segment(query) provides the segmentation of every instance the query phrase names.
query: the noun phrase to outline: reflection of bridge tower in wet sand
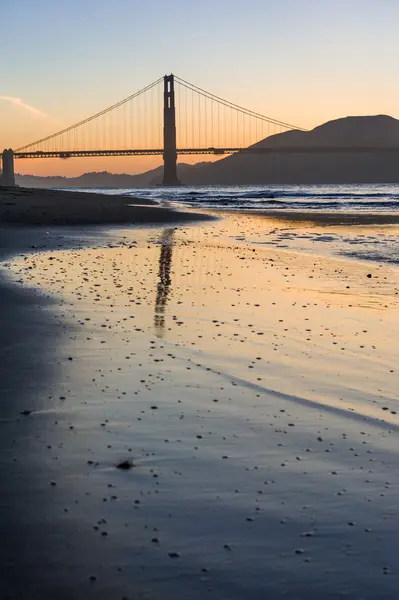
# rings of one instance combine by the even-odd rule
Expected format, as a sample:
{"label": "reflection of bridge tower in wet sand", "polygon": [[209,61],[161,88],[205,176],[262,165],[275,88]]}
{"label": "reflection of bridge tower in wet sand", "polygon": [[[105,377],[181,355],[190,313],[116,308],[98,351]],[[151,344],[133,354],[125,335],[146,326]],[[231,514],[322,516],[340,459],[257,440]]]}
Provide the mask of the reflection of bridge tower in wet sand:
{"label": "reflection of bridge tower in wet sand", "polygon": [[[160,247],[156,288],[156,295],[154,309],[154,325],[155,333],[158,338],[164,338],[166,329],[167,309],[171,296],[173,282],[174,298],[180,306],[179,311],[184,310],[188,303],[193,306],[204,302],[209,290],[209,278],[218,273],[219,267],[217,256],[212,247],[205,247],[197,248],[196,244],[190,245],[182,244],[178,228],[169,228],[162,230],[157,241]],[[172,282],[172,255],[174,266]]]}
{"label": "reflection of bridge tower in wet sand", "polygon": [[161,247],[160,251],[157,290],[155,303],[154,326],[157,337],[163,338],[165,329],[165,311],[169,296],[171,284],[171,275],[174,229],[165,229],[160,242]]}

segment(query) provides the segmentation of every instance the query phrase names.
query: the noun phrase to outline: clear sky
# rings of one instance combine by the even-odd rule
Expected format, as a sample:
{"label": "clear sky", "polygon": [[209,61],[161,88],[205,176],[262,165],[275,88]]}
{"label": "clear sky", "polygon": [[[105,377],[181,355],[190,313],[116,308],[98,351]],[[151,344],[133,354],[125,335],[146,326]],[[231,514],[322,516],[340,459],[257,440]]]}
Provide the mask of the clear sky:
{"label": "clear sky", "polygon": [[[399,0],[201,0],[89,0],[6,0],[1,5],[0,118],[0,147],[18,147],[81,119],[125,97],[165,74],[173,72],[201,87],[255,111],[308,128],[334,118],[358,114],[389,114],[399,119],[399,46],[398,42]],[[76,173],[96,168],[132,172],[143,170],[143,161],[133,158],[125,161],[43,161],[18,162],[17,171],[31,172]]]}

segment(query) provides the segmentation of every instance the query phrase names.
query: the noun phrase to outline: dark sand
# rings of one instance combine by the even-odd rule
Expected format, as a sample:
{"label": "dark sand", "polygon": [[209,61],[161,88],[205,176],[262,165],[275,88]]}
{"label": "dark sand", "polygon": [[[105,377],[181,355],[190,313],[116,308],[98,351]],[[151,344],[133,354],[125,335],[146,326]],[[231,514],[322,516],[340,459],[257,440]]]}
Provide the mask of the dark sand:
{"label": "dark sand", "polygon": [[0,223],[28,224],[33,225],[92,225],[125,224],[172,223],[211,219],[209,215],[192,212],[186,212],[175,210],[170,207],[162,207],[156,202],[149,200],[144,200],[122,195],[105,195],[96,193],[58,190],[19,188],[0,188]]}
{"label": "dark sand", "polygon": [[[55,301],[41,294],[33,293],[10,282],[5,282],[0,275],[0,358],[1,362],[0,465],[1,490],[0,495],[0,600],[40,600],[94,598],[114,598],[115,580],[100,591],[84,589],[88,578],[79,573],[95,553],[97,569],[101,569],[101,562],[109,563],[109,557],[102,559],[102,551],[86,545],[88,527],[87,516],[74,525],[68,517],[68,509],[54,506],[47,492],[51,488],[50,473],[56,478],[59,465],[55,456],[51,465],[43,463],[42,444],[37,442],[57,420],[56,412],[51,416],[55,401],[47,389],[61,374],[60,341],[66,327],[50,318],[48,311]],[[79,192],[17,188],[0,188],[0,259],[5,260],[17,253],[77,248],[93,245],[101,233],[89,225],[131,224],[152,225],[156,223],[166,225],[212,219],[209,215],[180,211],[155,203],[121,195],[113,196]],[[30,410],[50,412],[49,418],[33,432],[28,414]],[[136,598],[136,586],[132,585],[126,598]],[[119,555],[118,560],[122,565],[125,558]],[[63,465],[64,474],[71,467]],[[72,478],[77,473],[71,469]]]}

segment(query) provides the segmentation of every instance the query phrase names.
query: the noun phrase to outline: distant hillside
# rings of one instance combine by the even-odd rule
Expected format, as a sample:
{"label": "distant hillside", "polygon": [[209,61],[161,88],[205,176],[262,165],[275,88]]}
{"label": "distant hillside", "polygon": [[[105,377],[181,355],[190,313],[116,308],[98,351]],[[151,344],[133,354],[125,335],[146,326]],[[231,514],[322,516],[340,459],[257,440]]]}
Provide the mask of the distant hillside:
{"label": "distant hillside", "polygon": [[[238,153],[214,163],[206,165],[195,171],[191,170],[184,174],[183,182],[190,185],[209,184],[300,184],[325,183],[388,183],[399,182],[399,154],[322,154],[293,154],[251,155]],[[399,146],[399,120],[383,115],[378,116],[348,117],[328,122],[307,132],[291,131],[269,137],[253,146],[319,146],[352,145]]]}
{"label": "distant hillside", "polygon": [[[182,163],[178,165],[178,174],[182,183],[187,185],[282,184],[342,183],[399,183],[399,154],[363,153],[327,154],[275,154],[267,155],[238,153],[215,162],[207,162],[191,165]],[[265,138],[253,146],[300,146],[305,147],[346,145],[399,146],[399,121],[387,115],[348,117],[328,122],[309,131],[290,131]],[[94,173],[86,173],[79,177],[72,178],[60,177],[39,177],[28,175],[16,175],[16,181],[18,185],[29,187],[96,187],[125,188],[158,185],[162,182],[163,166],[138,175],[114,174],[106,172]]]}
{"label": "distant hillside", "polygon": [[[16,184],[23,187],[40,188],[65,188],[69,187],[92,188],[100,187],[103,188],[120,188],[143,187],[160,184],[162,180],[163,172],[162,166],[144,173],[135,175],[123,174],[113,174],[106,171],[86,173],[77,177],[52,176],[46,177],[30,175],[16,175]],[[179,177],[184,178],[187,171],[192,169],[196,169],[207,163],[192,165],[182,163],[178,165],[178,171]]]}
{"label": "distant hillside", "polygon": [[162,167],[145,173],[137,175],[121,174],[113,174],[106,171],[86,173],[77,177],[50,176],[45,177],[30,175],[16,175],[16,184],[25,187],[42,188],[55,187],[59,188],[72,187],[77,187],[88,188],[95,187],[118,188],[126,188],[149,185],[151,179],[162,173]]}

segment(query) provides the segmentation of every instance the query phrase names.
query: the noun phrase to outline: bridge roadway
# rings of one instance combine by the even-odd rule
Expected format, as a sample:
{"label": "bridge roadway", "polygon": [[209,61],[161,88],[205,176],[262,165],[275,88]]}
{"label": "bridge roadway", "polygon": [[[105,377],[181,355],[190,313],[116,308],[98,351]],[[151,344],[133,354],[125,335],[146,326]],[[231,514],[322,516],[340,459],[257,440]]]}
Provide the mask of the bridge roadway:
{"label": "bridge roadway", "polygon": [[[175,150],[178,155],[226,155],[238,153],[253,154],[301,154],[356,153],[376,153],[395,154],[399,153],[399,147],[395,146],[327,146],[289,147],[281,146],[279,147],[256,147],[240,148],[236,147],[224,148],[217,148],[213,147],[203,148],[184,148]],[[19,159],[58,158],[64,159],[76,157],[126,156],[146,156],[163,155],[163,149],[128,149],[124,150],[81,150],[59,151],[28,151],[14,152],[14,158]]]}

